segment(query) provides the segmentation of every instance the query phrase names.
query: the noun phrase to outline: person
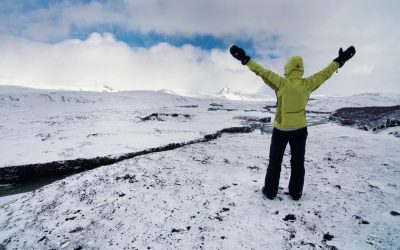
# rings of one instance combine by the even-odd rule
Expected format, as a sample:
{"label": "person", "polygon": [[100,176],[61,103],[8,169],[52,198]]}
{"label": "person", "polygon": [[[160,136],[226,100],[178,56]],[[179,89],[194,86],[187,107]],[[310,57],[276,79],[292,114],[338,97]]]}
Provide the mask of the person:
{"label": "person", "polygon": [[356,52],[353,45],[344,51],[340,47],[338,57],[333,60],[329,65],[320,71],[306,78],[303,78],[304,68],[302,56],[294,56],[290,57],[284,68],[285,72],[285,76],[283,77],[268,69],[264,68],[250,58],[243,49],[233,44],[230,49],[231,54],[244,65],[247,65],[249,69],[262,78],[265,83],[274,90],[277,98],[277,103],[270,147],[269,160],[264,186],[261,192],[269,199],[273,199],[277,195],[282,161],[285,149],[288,143],[290,144],[291,160],[291,173],[288,188],[292,199],[297,200],[301,198],[303,190],[305,170],[304,165],[304,160],[307,134],[308,136],[305,110],[310,94],[322,85],[325,81],[329,79],[337,69],[343,66],[345,62],[352,58]]}

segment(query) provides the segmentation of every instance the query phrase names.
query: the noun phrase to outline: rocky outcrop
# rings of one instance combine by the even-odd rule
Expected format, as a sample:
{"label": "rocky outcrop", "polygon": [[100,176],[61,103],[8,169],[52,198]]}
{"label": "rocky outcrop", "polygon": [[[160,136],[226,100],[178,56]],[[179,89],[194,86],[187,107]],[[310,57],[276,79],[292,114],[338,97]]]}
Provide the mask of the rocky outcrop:
{"label": "rocky outcrop", "polygon": [[344,126],[354,126],[360,129],[368,131],[370,130],[375,131],[382,129],[391,127],[400,126],[400,104],[395,106],[377,107],[348,107],[339,109],[334,112],[330,115],[329,120],[336,122]]}
{"label": "rocky outcrop", "polygon": [[138,116],[136,117],[142,121],[155,121],[153,120],[161,121],[165,121],[165,118],[168,117],[183,117],[186,119],[192,118],[190,114],[186,114],[170,113],[153,113],[149,115],[142,118]]}

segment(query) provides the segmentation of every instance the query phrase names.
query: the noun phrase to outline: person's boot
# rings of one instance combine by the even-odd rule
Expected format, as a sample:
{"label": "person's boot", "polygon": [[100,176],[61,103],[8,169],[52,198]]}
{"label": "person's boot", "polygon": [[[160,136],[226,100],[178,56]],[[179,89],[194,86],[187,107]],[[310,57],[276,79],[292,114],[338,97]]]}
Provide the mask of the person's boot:
{"label": "person's boot", "polygon": [[268,195],[266,192],[266,190],[265,185],[262,189],[263,196],[264,194],[268,199],[273,200],[274,198],[274,196]]}
{"label": "person's boot", "polygon": [[302,193],[299,193],[295,194],[290,194],[293,200],[297,200],[296,201],[300,199],[302,195]]}

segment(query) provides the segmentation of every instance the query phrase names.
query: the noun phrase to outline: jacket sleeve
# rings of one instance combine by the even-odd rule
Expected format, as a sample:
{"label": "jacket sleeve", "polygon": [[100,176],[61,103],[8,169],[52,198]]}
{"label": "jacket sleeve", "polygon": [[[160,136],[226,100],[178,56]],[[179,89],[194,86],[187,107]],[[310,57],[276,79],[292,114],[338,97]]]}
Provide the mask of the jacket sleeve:
{"label": "jacket sleeve", "polygon": [[322,70],[305,79],[305,81],[307,88],[310,92],[312,92],[322,85],[326,80],[328,80],[339,67],[339,65],[337,62],[333,61],[326,67]]}
{"label": "jacket sleeve", "polygon": [[283,86],[284,82],[284,78],[279,75],[268,69],[266,69],[261,66],[253,60],[250,60],[247,64],[247,65],[251,71],[252,71],[257,75],[261,77],[265,83],[275,91],[277,91]]}

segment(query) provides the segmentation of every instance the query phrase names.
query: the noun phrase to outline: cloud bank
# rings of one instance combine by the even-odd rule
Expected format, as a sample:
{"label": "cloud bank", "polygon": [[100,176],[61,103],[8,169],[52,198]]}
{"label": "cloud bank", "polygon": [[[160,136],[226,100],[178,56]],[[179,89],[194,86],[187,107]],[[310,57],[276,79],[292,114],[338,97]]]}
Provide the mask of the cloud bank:
{"label": "cloud bank", "polygon": [[[157,0],[79,1],[69,2],[49,1],[45,6],[42,1],[29,1],[31,5],[4,0],[0,17],[0,84],[20,84],[32,86],[46,86],[89,89],[96,85],[109,84],[118,89],[181,89],[195,91],[214,92],[225,86],[245,92],[255,92],[263,83],[231,57],[227,51],[231,43],[252,44],[248,49],[254,58],[264,65],[282,74],[285,62],[289,56],[296,54],[303,56],[305,63],[305,75],[309,75],[322,68],[336,57],[339,47],[356,46],[357,55],[349,62],[326,84],[318,90],[317,94],[348,94],[364,92],[400,92],[399,77],[396,69],[400,62],[398,42],[400,38],[398,10],[400,6],[399,1],[319,1],[315,0],[299,1],[223,0],[219,1],[203,0],[198,1],[170,0]],[[227,48],[205,49],[188,44],[179,47],[168,40],[178,37],[185,38],[196,36],[211,36],[225,42]],[[124,38],[128,33],[137,36],[155,34],[160,37],[166,37],[149,46],[133,46],[129,40]]]}
{"label": "cloud bank", "polygon": [[[92,33],[87,40],[71,39],[53,44],[32,41],[13,37],[1,38],[2,47],[0,65],[0,78],[2,82],[13,84],[21,83],[31,87],[54,88],[65,88],[95,90],[107,85],[120,90],[146,89],[155,90],[161,89],[184,90],[199,92],[214,92],[226,86],[239,90],[245,88],[253,92],[263,85],[256,80],[254,76],[235,60],[230,55],[227,51],[216,50],[206,51],[190,45],[175,47],[167,43],[161,43],[149,48],[131,48],[126,43],[116,40],[111,33],[102,34]],[[245,82],[247,86],[243,86]]]}

